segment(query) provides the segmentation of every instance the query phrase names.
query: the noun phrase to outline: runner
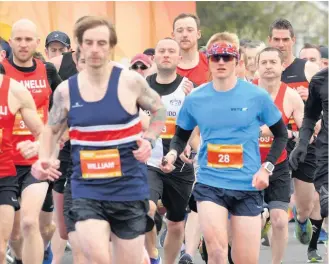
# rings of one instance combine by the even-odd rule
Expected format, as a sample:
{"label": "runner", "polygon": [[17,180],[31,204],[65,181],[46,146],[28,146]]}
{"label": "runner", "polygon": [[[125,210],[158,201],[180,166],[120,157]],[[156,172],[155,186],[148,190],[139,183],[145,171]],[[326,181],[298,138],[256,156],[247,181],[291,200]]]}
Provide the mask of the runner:
{"label": "runner", "polygon": [[[284,254],[288,240],[288,222],[287,213],[290,200],[291,180],[289,170],[289,165],[287,157],[287,151],[284,150],[278,160],[275,168],[269,182],[269,187],[265,189],[264,199],[269,210],[272,228],[272,235],[270,240],[270,244],[272,249],[272,264],[280,264],[283,260]],[[269,93],[282,114],[282,118],[285,124],[288,125],[290,116],[294,119],[298,127],[301,126],[304,110],[303,102],[297,92],[281,82],[281,76],[283,69],[283,55],[281,51],[275,48],[267,47],[258,53],[258,70],[260,76],[259,80],[255,80],[254,83],[265,89]],[[263,125],[262,129],[262,135],[259,140],[261,159],[264,162],[271,148],[273,139],[267,127]],[[293,138],[293,132],[288,129],[288,138]]]}
{"label": "runner", "polygon": [[[226,263],[228,253],[227,226],[228,212],[231,212],[232,254],[235,263],[258,264],[260,239],[262,202],[263,202],[262,190],[268,187],[269,177],[274,169],[274,165],[285,147],[287,139],[287,132],[280,113],[267,93],[251,84],[235,77],[235,70],[239,55],[239,40],[235,34],[226,32],[215,34],[208,50],[209,66],[214,80],[187,97],[179,114],[175,136],[171,141],[170,150],[163,160],[161,169],[167,173],[173,170],[173,164],[178,156],[183,150],[195,126],[199,126],[202,137],[202,143],[199,155],[199,163],[200,167],[196,184],[193,191],[193,195],[196,199],[202,232],[206,242],[209,259],[207,263]],[[265,162],[261,165],[259,156],[258,143],[259,128],[261,124],[267,124],[274,135],[274,142]],[[222,117],[213,122],[212,116]]]}
{"label": "runner", "polygon": [[[307,100],[308,94],[308,84],[312,77],[319,69],[316,64],[297,58],[293,54],[293,46],[295,42],[295,36],[293,28],[290,22],[284,19],[278,19],[271,24],[269,31],[269,42],[270,46],[280,49],[283,53],[284,57],[284,64],[285,70],[283,71],[281,81],[285,83],[290,87],[296,89],[299,94],[304,101]],[[295,216],[295,230],[297,239],[303,244],[307,244],[310,242],[312,234],[312,223],[309,218],[312,212],[314,195],[314,187],[313,183],[315,168],[316,170],[315,143],[309,144],[308,153],[304,163],[300,163],[298,169],[292,171],[292,178],[294,178],[294,194],[297,210],[294,206]],[[288,155],[294,147],[296,141],[289,139],[287,146]],[[293,131],[297,131],[297,127],[291,119],[291,127]]]}
{"label": "runner", "polygon": [[322,64],[321,69],[323,69],[328,67],[328,47],[326,46],[320,46],[321,58],[321,60]]}
{"label": "runner", "polygon": [[[294,169],[298,168],[298,164],[304,162],[307,156],[307,145],[309,140],[312,136],[315,124],[321,117],[321,129],[318,135],[316,142],[317,170],[316,168],[314,182],[315,188],[320,197],[321,215],[322,218],[328,218],[328,68],[325,69],[316,74],[311,80],[309,88],[309,96],[305,106],[305,112],[302,126],[300,129],[300,139],[298,144],[296,144],[295,148],[291,153],[289,161],[292,168]],[[313,253],[316,253],[316,249],[308,248],[308,262],[321,262],[323,258],[318,259],[319,255]],[[319,235],[321,224],[319,225],[317,235]]]}
{"label": "runner", "polygon": [[50,59],[62,55],[62,54],[70,51],[71,47],[71,43],[70,39],[66,33],[59,31],[53,31],[47,36],[45,44],[45,52],[49,60]]}
{"label": "runner", "polygon": [[[0,159],[1,163],[0,174],[0,258],[0,263],[6,263],[7,244],[11,234],[14,222],[15,211],[20,209],[18,198],[20,192],[18,179],[14,161],[14,154],[12,142],[12,132],[14,127],[15,115],[20,114],[23,120],[35,138],[38,138],[42,130],[43,125],[37,113],[35,105],[32,97],[28,90],[21,84],[14,80],[4,75],[0,74]],[[25,141],[17,145],[18,151],[27,158],[36,155],[34,146]],[[24,262],[28,264],[33,262]]]}
{"label": "runner", "polygon": [[[179,112],[180,108],[184,101],[185,97],[183,90],[184,84],[188,79],[181,76],[176,73],[177,66],[181,60],[179,44],[174,40],[169,38],[158,41],[155,50],[155,62],[157,67],[157,73],[147,77],[148,84],[161,96],[161,99],[167,110],[167,117],[165,127],[152,152],[151,158],[147,161],[148,167],[148,182],[150,186],[150,216],[155,217],[157,201],[161,198],[163,204],[167,211],[166,217],[167,233],[164,243],[164,263],[174,263],[179,253],[184,237],[184,231],[186,210],[194,181],[194,172],[192,164],[186,164],[179,160],[174,164],[176,168],[169,176],[164,174],[159,168],[163,156],[167,154],[170,142],[175,132],[175,122]],[[146,247],[150,256],[152,264],[156,264],[161,263],[161,259],[156,248],[156,226],[153,230],[146,235]]]}
{"label": "runner", "polygon": [[322,67],[321,54],[320,48],[318,46],[307,43],[306,43],[300,51],[299,54],[299,58],[304,60],[312,62],[318,65],[319,69]]}
{"label": "runner", "polygon": [[[44,179],[48,177],[45,165],[50,163],[50,151],[65,129],[67,122],[70,129],[70,138],[72,146],[73,168],[71,183],[73,202],[72,212],[77,222],[75,226],[83,251],[89,262],[93,261],[100,264],[110,263],[109,244],[110,236],[113,244],[113,263],[133,263],[140,264],[143,258],[144,236],[149,217],[147,215],[149,207],[146,168],[144,164],[151,154],[151,147],[161,132],[165,119],[165,110],[157,93],[150,89],[145,80],[135,72],[119,68],[108,62],[108,58],[117,41],[116,33],[111,23],[100,17],[88,17],[78,23],[75,28],[74,34],[82,53],[86,60],[86,69],[77,75],[62,83],[55,92],[54,99],[54,105],[50,113],[49,123],[46,127],[40,145],[39,159],[34,165],[34,176],[40,179]],[[138,114],[138,106],[151,112],[150,128],[141,136],[142,128]],[[117,115],[107,115],[114,111]],[[89,113],[98,113],[96,119],[94,114]]]}
{"label": "runner", "polygon": [[[52,216],[53,206],[51,192],[47,193],[48,183],[38,181],[30,175],[30,169],[36,158],[31,158],[27,160],[21,156],[19,152],[15,150],[18,143],[27,140],[34,141],[34,137],[21,119],[17,114],[13,131],[14,157],[20,189],[21,203],[21,210],[17,212],[10,244],[19,264],[22,257],[25,264],[34,263],[41,263],[43,258],[43,247],[47,249],[55,228],[52,224]],[[49,103],[51,93],[61,81],[54,66],[49,63],[45,64],[39,60],[33,59],[33,55],[40,41],[37,35],[37,30],[34,23],[25,19],[16,22],[12,27],[12,32],[10,42],[13,53],[13,56],[4,60],[0,66],[0,71],[20,82],[30,91],[35,101],[39,115],[44,122],[47,120]],[[20,224],[22,228],[22,234],[24,242],[22,247],[22,241],[20,231]],[[38,148],[38,144],[36,142],[33,147]],[[45,253],[45,261],[49,257]],[[39,214],[40,216],[40,225],[39,222]]]}

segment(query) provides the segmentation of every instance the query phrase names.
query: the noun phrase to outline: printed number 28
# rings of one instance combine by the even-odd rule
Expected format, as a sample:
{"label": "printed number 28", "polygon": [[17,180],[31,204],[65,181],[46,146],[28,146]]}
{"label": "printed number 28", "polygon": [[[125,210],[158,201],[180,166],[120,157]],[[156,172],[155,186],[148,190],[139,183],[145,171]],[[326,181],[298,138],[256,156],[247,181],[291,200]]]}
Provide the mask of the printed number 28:
{"label": "printed number 28", "polygon": [[221,163],[229,163],[230,161],[230,156],[227,154],[219,154],[218,157],[218,162]]}

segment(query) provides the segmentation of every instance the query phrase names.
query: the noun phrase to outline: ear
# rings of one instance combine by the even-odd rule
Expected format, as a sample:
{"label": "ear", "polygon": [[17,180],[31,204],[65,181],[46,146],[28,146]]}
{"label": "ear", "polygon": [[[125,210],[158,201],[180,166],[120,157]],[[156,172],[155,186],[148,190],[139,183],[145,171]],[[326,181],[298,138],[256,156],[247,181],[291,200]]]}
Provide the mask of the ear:
{"label": "ear", "polygon": [[40,38],[37,38],[37,45],[41,44],[40,43]]}
{"label": "ear", "polygon": [[272,42],[271,41],[271,37],[269,35],[268,37],[268,43]]}
{"label": "ear", "polygon": [[292,41],[294,45],[296,42],[296,37],[294,37],[296,36],[292,37]]}
{"label": "ear", "polygon": [[202,34],[201,35],[201,30],[197,30],[197,39],[199,40],[201,38]]}
{"label": "ear", "polygon": [[175,39],[175,35],[173,31],[171,34],[171,35],[173,39]]}

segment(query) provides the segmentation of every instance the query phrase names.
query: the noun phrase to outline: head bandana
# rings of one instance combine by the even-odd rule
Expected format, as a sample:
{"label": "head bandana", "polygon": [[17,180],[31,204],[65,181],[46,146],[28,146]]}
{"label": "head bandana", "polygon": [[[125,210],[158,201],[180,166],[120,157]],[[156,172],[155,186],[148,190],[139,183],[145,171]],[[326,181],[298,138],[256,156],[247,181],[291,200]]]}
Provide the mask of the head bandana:
{"label": "head bandana", "polygon": [[225,43],[214,43],[207,51],[207,57],[209,58],[210,56],[217,55],[229,55],[233,56],[239,60],[239,53],[235,46]]}

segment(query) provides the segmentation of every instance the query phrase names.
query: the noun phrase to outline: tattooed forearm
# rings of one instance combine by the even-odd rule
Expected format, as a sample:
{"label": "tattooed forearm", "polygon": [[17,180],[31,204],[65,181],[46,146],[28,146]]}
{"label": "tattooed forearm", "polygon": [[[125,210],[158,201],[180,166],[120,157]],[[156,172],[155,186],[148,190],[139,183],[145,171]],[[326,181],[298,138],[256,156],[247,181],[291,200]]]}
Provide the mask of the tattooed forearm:
{"label": "tattooed forearm", "polygon": [[148,128],[144,135],[145,137],[153,139],[157,139],[160,135],[165,125],[166,115],[166,111],[165,107],[162,102],[160,96],[153,90],[147,86],[145,86],[142,93],[139,98],[138,101],[139,106],[144,110],[147,110],[150,114],[151,118],[150,119],[150,123]]}
{"label": "tattooed forearm", "polygon": [[49,114],[48,125],[53,126],[61,125],[66,122],[67,118],[67,113],[65,109],[64,100],[63,96],[59,90],[55,90],[54,95],[53,101],[53,105]]}

